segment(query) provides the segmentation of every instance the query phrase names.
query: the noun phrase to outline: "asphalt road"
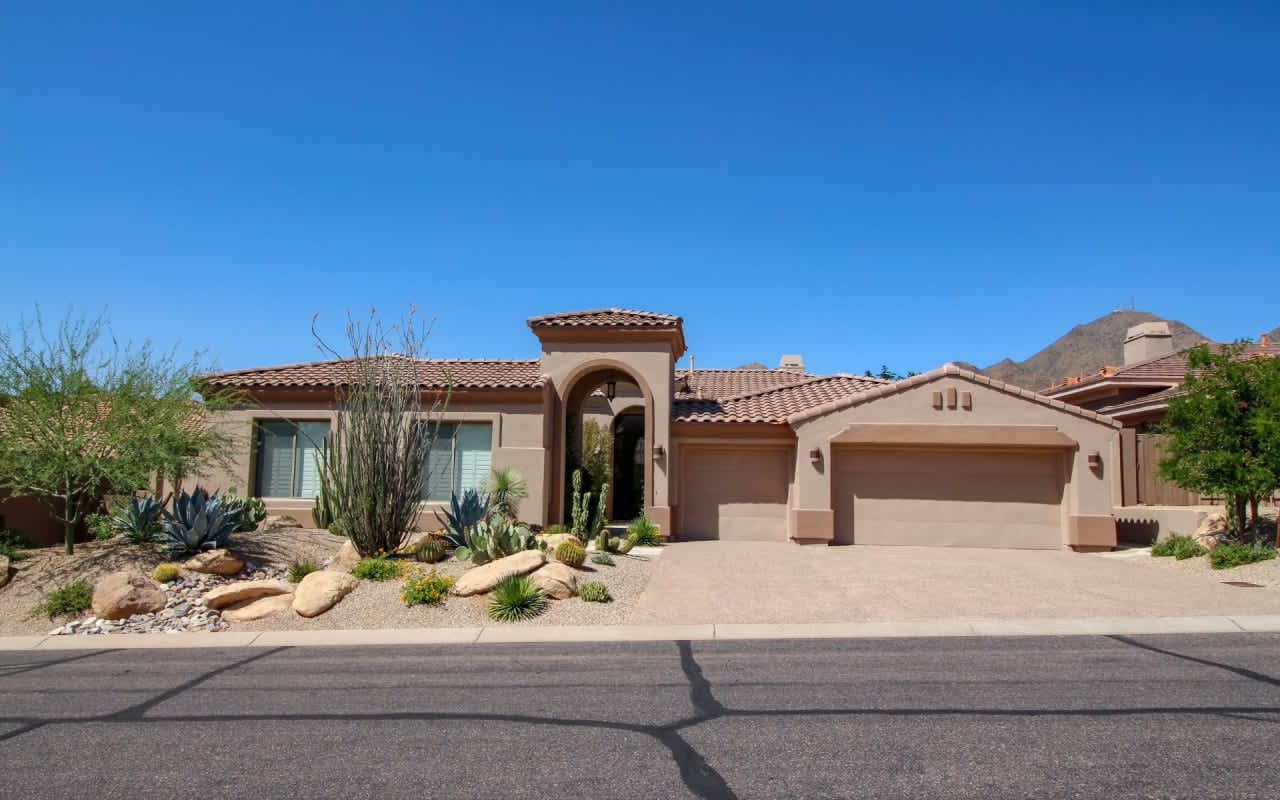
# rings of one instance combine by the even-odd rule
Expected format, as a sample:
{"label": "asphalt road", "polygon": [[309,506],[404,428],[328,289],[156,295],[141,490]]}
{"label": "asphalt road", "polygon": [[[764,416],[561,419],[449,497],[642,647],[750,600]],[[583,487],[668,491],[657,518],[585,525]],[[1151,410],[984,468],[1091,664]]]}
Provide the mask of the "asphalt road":
{"label": "asphalt road", "polygon": [[1206,636],[676,642],[609,644],[0,653],[0,797],[367,798],[769,798],[1280,797],[1280,634],[1230,634]]}

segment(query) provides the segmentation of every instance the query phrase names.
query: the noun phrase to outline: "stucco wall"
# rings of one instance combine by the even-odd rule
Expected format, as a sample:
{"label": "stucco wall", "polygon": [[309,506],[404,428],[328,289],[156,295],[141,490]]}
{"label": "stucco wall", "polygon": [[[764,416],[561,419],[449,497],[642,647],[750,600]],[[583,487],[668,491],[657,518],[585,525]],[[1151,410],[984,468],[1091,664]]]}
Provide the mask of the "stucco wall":
{"label": "stucco wall", "polygon": [[[439,416],[444,422],[489,422],[492,426],[493,439],[492,462],[493,468],[512,467],[519,471],[528,483],[529,498],[520,505],[521,517],[526,522],[542,524],[545,492],[544,474],[545,448],[540,394],[529,394],[506,400],[457,394]],[[329,420],[332,427],[335,421],[331,400],[326,397],[311,399],[261,396],[257,406],[219,413],[215,421],[240,440],[233,463],[226,470],[212,470],[197,479],[206,488],[223,490],[234,486],[242,493],[252,493],[255,467],[252,440],[253,421],[258,420]],[[268,513],[288,513],[308,525],[314,500],[310,498],[268,498]],[[437,528],[433,510],[442,507],[442,503],[422,503],[423,513],[418,524],[425,529]]]}

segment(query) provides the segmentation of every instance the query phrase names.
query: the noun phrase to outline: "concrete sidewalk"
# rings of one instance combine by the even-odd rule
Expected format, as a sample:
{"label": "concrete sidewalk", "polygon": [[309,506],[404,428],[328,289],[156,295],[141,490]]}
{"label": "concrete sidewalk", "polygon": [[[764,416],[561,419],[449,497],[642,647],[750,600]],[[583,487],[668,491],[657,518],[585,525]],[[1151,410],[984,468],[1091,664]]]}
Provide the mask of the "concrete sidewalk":
{"label": "concrete sidewalk", "polygon": [[343,646],[416,645],[460,645],[514,643],[853,638],[1066,636],[1240,633],[1280,633],[1280,614],[1219,616],[980,620],[945,619],[903,622],[651,625],[529,627],[494,626],[462,628],[142,634],[0,637],[0,651]]}

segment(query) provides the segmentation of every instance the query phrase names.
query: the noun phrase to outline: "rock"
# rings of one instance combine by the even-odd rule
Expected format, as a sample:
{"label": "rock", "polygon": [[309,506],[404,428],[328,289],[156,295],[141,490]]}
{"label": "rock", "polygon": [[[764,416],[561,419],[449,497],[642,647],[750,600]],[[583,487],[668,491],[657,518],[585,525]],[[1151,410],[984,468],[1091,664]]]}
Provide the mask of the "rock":
{"label": "rock", "polygon": [[243,602],[271,596],[293,593],[293,587],[288,581],[272,581],[238,581],[215,588],[204,594],[202,599],[208,608],[221,609]]}
{"label": "rock", "polygon": [[267,515],[259,525],[259,530],[265,530],[287,528],[299,528],[303,527],[295,518],[285,515]]}
{"label": "rock", "polygon": [[549,597],[555,599],[566,599],[574,596],[577,591],[577,574],[575,570],[560,562],[550,562],[539,568],[530,575],[530,579]]}
{"label": "rock", "polygon": [[452,589],[452,593],[458,596],[469,596],[488,592],[503,579],[512,575],[521,575],[531,573],[547,562],[543,552],[538,550],[526,550],[471,569],[459,578]]}
{"label": "rock", "polygon": [[1205,516],[1200,522],[1193,536],[1196,542],[1211,550],[1226,540],[1228,533],[1226,516],[1221,513],[1212,513]]}
{"label": "rock", "polygon": [[226,576],[238,573],[244,566],[244,561],[225,549],[217,549],[200,553],[185,562],[183,568],[194,572]]}
{"label": "rock", "polygon": [[108,574],[96,582],[93,589],[92,610],[99,623],[103,620],[125,619],[132,615],[158,612],[166,606],[166,596],[163,590],[152,580],[138,573],[121,571]]}
{"label": "rock", "polygon": [[336,570],[350,570],[351,567],[361,559],[351,540],[347,539],[343,543],[339,550],[330,563],[328,568]]}
{"label": "rock", "polygon": [[6,586],[10,579],[9,571],[10,567],[10,559],[6,556],[0,555],[0,587]]}
{"label": "rock", "polygon": [[359,581],[347,573],[329,569],[309,573],[297,584],[292,605],[293,610],[301,616],[310,618],[317,616],[327,611],[355,588]]}
{"label": "rock", "polygon": [[255,600],[238,603],[222,611],[222,618],[229,622],[245,622],[260,619],[289,611],[293,602],[293,593],[260,598]]}
{"label": "rock", "polygon": [[562,543],[566,541],[572,541],[580,546],[584,546],[581,540],[569,533],[561,533],[557,534],[548,534],[540,536],[546,544],[546,552],[554,554],[557,547]]}

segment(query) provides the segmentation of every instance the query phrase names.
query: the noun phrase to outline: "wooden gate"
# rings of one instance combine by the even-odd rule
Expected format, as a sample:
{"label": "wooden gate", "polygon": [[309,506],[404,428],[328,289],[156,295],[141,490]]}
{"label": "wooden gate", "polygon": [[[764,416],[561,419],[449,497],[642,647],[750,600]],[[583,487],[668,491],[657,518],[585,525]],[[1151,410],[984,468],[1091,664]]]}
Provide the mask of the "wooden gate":
{"label": "wooden gate", "polygon": [[1142,505],[1155,505],[1188,506],[1205,504],[1206,499],[1158,476],[1157,468],[1163,456],[1163,436],[1151,433],[1137,433],[1136,438],[1136,456],[1137,504]]}

